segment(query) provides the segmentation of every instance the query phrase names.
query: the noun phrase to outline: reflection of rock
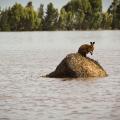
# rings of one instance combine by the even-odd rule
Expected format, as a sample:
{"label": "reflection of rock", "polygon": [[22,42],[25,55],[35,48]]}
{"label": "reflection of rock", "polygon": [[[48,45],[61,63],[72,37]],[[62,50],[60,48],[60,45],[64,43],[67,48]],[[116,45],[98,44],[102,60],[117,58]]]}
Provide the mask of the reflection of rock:
{"label": "reflection of rock", "polygon": [[47,75],[47,77],[61,78],[66,77],[103,77],[107,76],[107,74],[105,70],[100,66],[102,65],[98,65],[100,64],[94,60],[87,57],[88,58],[86,58],[82,56],[78,53],[75,53],[67,55],[57,67],[55,71]]}

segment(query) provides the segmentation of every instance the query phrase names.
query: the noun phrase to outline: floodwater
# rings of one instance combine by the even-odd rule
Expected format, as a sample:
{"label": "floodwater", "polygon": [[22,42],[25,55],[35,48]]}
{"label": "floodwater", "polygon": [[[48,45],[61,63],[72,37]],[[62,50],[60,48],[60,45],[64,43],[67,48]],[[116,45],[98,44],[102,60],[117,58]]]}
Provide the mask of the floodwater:
{"label": "floodwater", "polygon": [[[88,31],[86,32],[8,32],[4,32],[0,33],[0,120],[120,120],[120,31],[94,31],[90,32]],[[75,79],[65,78],[59,79],[40,77],[53,71],[60,62],[67,54],[77,52],[80,45],[85,43],[89,43],[91,40],[96,42],[96,47],[93,56],[89,55],[91,57],[99,61],[110,76],[103,78],[97,78],[83,79],[79,78]]]}

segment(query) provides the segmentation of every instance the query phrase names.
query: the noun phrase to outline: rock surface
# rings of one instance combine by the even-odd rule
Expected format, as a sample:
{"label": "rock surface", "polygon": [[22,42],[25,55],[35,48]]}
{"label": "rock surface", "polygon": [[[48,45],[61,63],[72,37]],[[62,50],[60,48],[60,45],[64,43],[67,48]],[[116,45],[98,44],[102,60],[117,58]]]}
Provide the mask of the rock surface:
{"label": "rock surface", "polygon": [[75,53],[67,55],[57,67],[55,71],[47,75],[47,77],[58,78],[73,77],[71,78],[82,77],[103,77],[107,76],[107,73],[106,72],[98,62],[94,60],[87,57],[84,57],[78,53]]}

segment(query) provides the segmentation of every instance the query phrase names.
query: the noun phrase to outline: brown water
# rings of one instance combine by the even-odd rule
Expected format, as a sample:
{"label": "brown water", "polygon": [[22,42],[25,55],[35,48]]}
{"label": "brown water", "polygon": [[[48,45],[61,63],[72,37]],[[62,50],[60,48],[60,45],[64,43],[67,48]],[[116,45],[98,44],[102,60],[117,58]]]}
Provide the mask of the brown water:
{"label": "brown water", "polygon": [[[38,32],[4,33],[0,33],[0,120],[120,120],[120,47],[120,31],[104,31],[102,32]],[[105,68],[109,75],[108,77],[102,78],[80,79],[82,78],[74,79],[68,79],[70,78],[62,79],[54,79],[39,77],[54,70],[59,63],[67,54],[72,52],[76,52],[80,44],[86,43],[92,41],[96,41],[96,48],[95,52],[93,56],[89,56],[99,61],[104,68]]]}

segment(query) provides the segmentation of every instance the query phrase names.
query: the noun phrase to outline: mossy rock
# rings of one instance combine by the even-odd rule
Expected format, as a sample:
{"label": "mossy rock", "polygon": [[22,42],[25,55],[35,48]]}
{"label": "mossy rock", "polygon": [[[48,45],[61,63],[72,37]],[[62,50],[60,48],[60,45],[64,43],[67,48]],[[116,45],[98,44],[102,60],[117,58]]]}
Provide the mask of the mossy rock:
{"label": "mossy rock", "polygon": [[92,59],[87,57],[83,57],[81,54],[77,53],[75,53],[67,55],[57,67],[55,71],[47,75],[46,76],[46,77],[57,78],[64,78],[68,77],[75,78],[79,77],[83,78],[87,77],[85,78],[90,77],[103,77],[107,76],[107,73],[106,72],[100,64],[96,61]]}

